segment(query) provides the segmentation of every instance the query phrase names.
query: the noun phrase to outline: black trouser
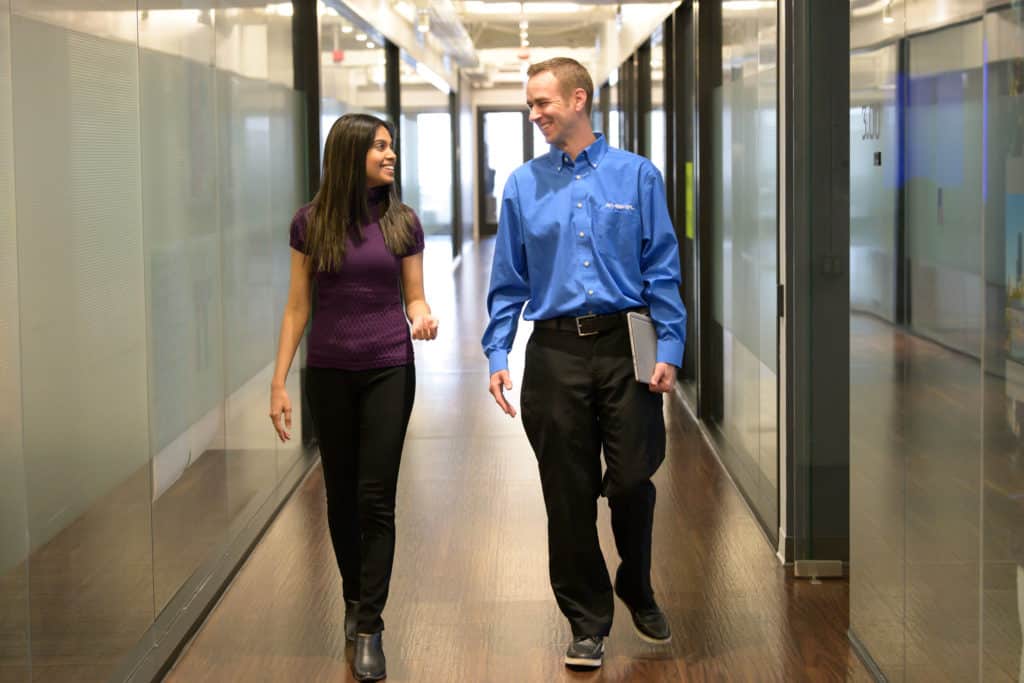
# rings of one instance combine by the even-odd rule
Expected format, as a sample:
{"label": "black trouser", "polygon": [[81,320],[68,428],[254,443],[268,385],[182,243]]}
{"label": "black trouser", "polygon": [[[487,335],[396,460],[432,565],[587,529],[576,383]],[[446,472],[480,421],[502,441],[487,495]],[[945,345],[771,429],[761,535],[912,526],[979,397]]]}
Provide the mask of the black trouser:
{"label": "black trouser", "polygon": [[[581,337],[571,332],[536,328],[528,343],[521,398],[523,424],[538,461],[548,520],[549,572],[557,602],[571,624],[573,635],[607,635],[611,627],[614,601],[611,584],[599,544],[596,526],[598,496],[608,496],[614,537],[621,561],[616,577],[615,591],[633,610],[655,605],[650,581],[651,545],[655,488],[650,479],[664,458],[665,432],[661,396],[634,379],[628,332],[624,325],[594,336]],[[603,447],[607,472],[603,478],[600,456]]]}
{"label": "black trouser", "polygon": [[360,633],[373,633],[383,630],[382,612],[387,599],[395,546],[395,499],[402,448],[415,394],[415,372],[413,364],[389,368],[357,371],[310,367],[307,374],[307,390],[311,413],[318,436],[326,489],[329,529],[342,579],[345,600],[360,602],[356,629]]}

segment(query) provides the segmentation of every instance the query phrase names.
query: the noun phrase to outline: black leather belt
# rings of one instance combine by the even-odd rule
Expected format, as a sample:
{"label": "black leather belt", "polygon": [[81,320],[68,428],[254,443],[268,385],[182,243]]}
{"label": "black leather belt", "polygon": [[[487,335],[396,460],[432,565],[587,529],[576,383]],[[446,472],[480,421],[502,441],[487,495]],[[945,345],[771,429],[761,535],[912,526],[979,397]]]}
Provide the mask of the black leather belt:
{"label": "black leather belt", "polygon": [[534,329],[547,329],[574,333],[581,337],[592,336],[604,332],[623,327],[626,323],[626,313],[631,312],[640,312],[647,313],[648,309],[644,308],[638,308],[607,314],[591,314],[575,317],[561,317],[534,321]]}

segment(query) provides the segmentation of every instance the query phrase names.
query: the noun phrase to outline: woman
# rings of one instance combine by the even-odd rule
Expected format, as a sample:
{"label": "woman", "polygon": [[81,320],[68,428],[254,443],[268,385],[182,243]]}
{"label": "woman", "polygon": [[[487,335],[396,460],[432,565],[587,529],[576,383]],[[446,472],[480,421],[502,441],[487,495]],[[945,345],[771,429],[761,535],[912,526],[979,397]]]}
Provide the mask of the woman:
{"label": "woman", "polygon": [[291,224],[291,277],[272,385],[270,416],[281,441],[290,440],[292,407],[285,388],[285,379],[311,310],[311,281],[316,280],[317,296],[308,348],[307,397],[318,436],[326,490],[329,530],[343,582],[346,640],[356,642],[352,670],[357,680],[378,680],[387,676],[381,636],[384,627],[381,615],[388,594],[395,544],[394,507],[400,456],[414,398],[415,376],[411,338],[434,340],[438,327],[424,296],[422,277],[423,230],[415,213],[399,201],[394,185],[396,155],[391,126],[374,116],[347,113],[335,122],[326,140],[322,183],[311,203],[298,210]]}

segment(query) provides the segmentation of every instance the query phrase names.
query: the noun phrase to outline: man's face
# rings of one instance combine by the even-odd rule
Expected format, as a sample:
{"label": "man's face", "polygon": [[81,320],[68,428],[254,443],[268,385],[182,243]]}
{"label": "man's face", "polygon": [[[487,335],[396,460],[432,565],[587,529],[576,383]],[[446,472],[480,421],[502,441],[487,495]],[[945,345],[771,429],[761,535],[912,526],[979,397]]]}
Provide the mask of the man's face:
{"label": "man's face", "polygon": [[548,143],[560,147],[568,140],[575,126],[578,115],[575,109],[573,100],[565,94],[553,73],[545,71],[535,75],[529,79],[526,90],[530,121],[538,126]]}

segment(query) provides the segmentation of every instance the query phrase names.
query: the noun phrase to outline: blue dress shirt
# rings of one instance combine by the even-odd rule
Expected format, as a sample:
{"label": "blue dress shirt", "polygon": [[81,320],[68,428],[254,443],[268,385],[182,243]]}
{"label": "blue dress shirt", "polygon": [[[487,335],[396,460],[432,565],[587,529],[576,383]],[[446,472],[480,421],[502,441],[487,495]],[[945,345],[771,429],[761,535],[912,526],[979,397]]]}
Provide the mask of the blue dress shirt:
{"label": "blue dress shirt", "polygon": [[680,275],[678,244],[668,213],[662,176],[647,158],[610,147],[600,132],[596,140],[574,159],[556,148],[520,167],[511,175],[504,188],[487,303],[490,321],[481,341],[492,373],[508,368],[507,357],[517,330],[519,316],[525,302],[527,320],[609,313],[647,305],[657,333],[657,361],[681,366],[685,340],[686,312],[679,295]]}

